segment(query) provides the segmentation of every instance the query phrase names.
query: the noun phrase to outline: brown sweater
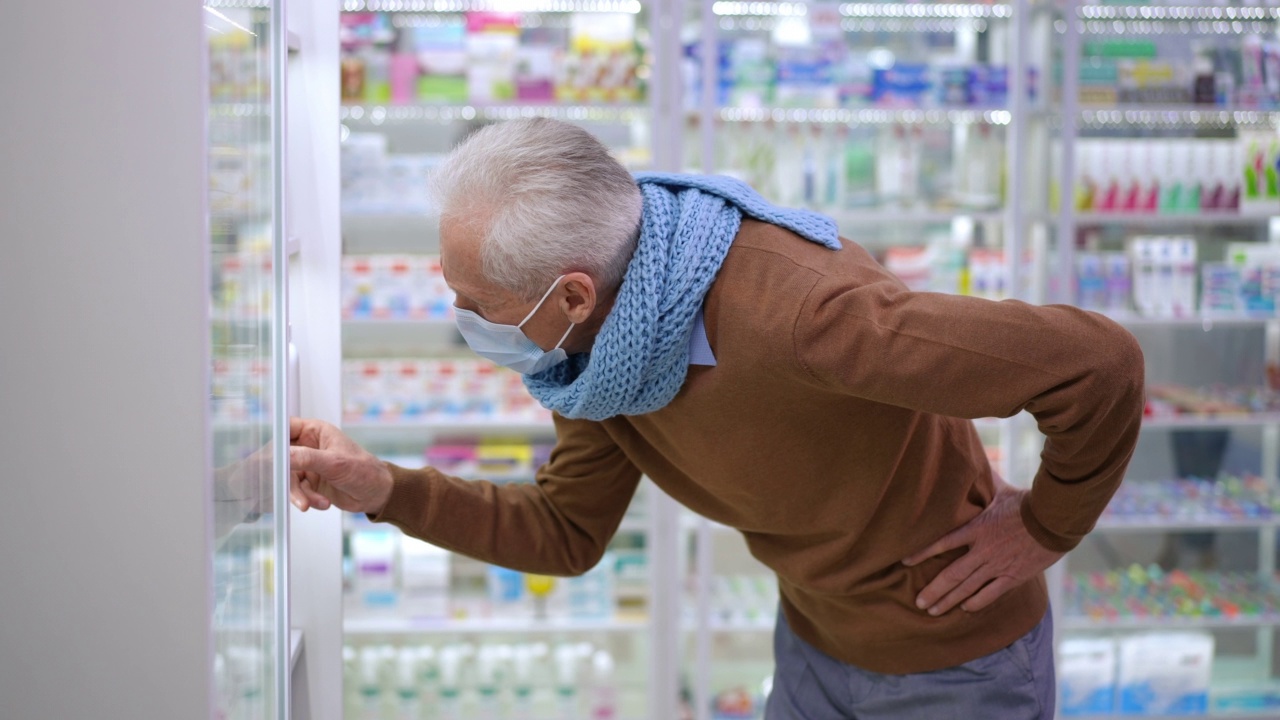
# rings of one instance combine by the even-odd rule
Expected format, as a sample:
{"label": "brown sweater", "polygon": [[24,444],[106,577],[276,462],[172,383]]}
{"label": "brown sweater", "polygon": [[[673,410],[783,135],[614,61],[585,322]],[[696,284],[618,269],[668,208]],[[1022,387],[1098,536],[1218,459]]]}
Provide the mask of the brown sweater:
{"label": "brown sweater", "polygon": [[376,518],[443,548],[524,571],[565,575],[585,572],[599,560],[622,518],[642,473],[686,507],[741,531],[753,555],[777,574],[786,618],[799,636],[837,659],[883,674],[920,672],[956,665],[998,650],[1029,631],[1046,612],[1047,596],[1043,576],[1012,590],[980,613],[956,609],[937,619],[914,607],[915,595],[963,549],[907,569],[900,561],[981,512],[993,495],[992,470],[970,419],[1030,412],[1047,438],[1039,470],[1021,515],[1034,539],[1050,549],[1068,551],[1090,531],[1124,475],[1139,432],[1143,402],[1143,357],[1132,335],[1105,318],[1078,310],[910,291],[852,242],[835,253],[769,224],[745,220],[704,303],[705,324],[717,366],[692,366],[682,390],[668,406],[650,414],[596,422],[555,417],[558,444],[532,486],[463,481],[431,469],[413,471],[393,467],[394,485],[388,504]]}

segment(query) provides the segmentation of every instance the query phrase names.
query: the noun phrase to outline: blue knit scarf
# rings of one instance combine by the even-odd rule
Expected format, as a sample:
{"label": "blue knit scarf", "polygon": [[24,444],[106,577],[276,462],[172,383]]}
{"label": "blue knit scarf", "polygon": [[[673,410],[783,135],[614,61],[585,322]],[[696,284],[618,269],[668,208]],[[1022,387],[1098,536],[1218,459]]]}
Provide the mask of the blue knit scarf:
{"label": "blue knit scarf", "polygon": [[689,358],[689,340],[699,309],[737,234],[743,215],[780,226],[833,250],[841,249],[834,221],[813,211],[775,208],[744,183],[728,177],[646,173],[635,175],[643,197],[642,225],[638,243],[613,306],[588,353],[576,354],[552,368],[525,378],[526,387],[543,406],[570,418],[600,421],[618,415],[640,415],[663,408],[677,395],[686,377]]}

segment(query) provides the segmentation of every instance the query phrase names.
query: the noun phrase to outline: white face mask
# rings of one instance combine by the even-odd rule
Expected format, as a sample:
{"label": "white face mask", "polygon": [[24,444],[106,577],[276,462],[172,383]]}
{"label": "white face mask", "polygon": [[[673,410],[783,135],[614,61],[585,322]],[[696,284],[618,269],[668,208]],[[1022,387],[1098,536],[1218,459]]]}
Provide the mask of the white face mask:
{"label": "white face mask", "polygon": [[536,374],[567,359],[567,353],[561,346],[575,325],[571,323],[568,329],[551,351],[545,351],[526,336],[521,329],[540,308],[564,276],[556,279],[538,303],[518,325],[507,325],[490,322],[472,311],[455,307],[456,324],[468,346],[479,355],[501,366],[507,367],[523,374]]}

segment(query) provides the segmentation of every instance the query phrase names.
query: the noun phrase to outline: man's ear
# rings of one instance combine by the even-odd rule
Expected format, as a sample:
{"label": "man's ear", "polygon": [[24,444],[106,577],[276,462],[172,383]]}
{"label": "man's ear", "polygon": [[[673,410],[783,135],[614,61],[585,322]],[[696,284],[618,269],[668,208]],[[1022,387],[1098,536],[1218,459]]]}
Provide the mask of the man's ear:
{"label": "man's ear", "polygon": [[564,315],[572,322],[576,324],[581,324],[591,317],[599,301],[594,280],[587,273],[577,272],[567,273],[561,284],[563,290],[559,295],[558,302]]}

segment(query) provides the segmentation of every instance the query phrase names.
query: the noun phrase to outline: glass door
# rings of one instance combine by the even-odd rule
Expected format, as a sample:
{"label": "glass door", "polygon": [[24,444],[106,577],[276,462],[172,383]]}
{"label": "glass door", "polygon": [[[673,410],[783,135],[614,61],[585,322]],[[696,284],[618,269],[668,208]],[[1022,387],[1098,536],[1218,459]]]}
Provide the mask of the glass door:
{"label": "glass door", "polygon": [[285,374],[283,230],[281,160],[282,52],[281,9],[264,0],[242,1],[210,0],[204,5],[208,64],[208,139],[211,318],[211,395],[215,537],[212,560],[215,592],[213,616],[216,718],[251,720],[288,717],[287,671],[289,656],[284,539],[287,535],[287,421],[284,398]]}

